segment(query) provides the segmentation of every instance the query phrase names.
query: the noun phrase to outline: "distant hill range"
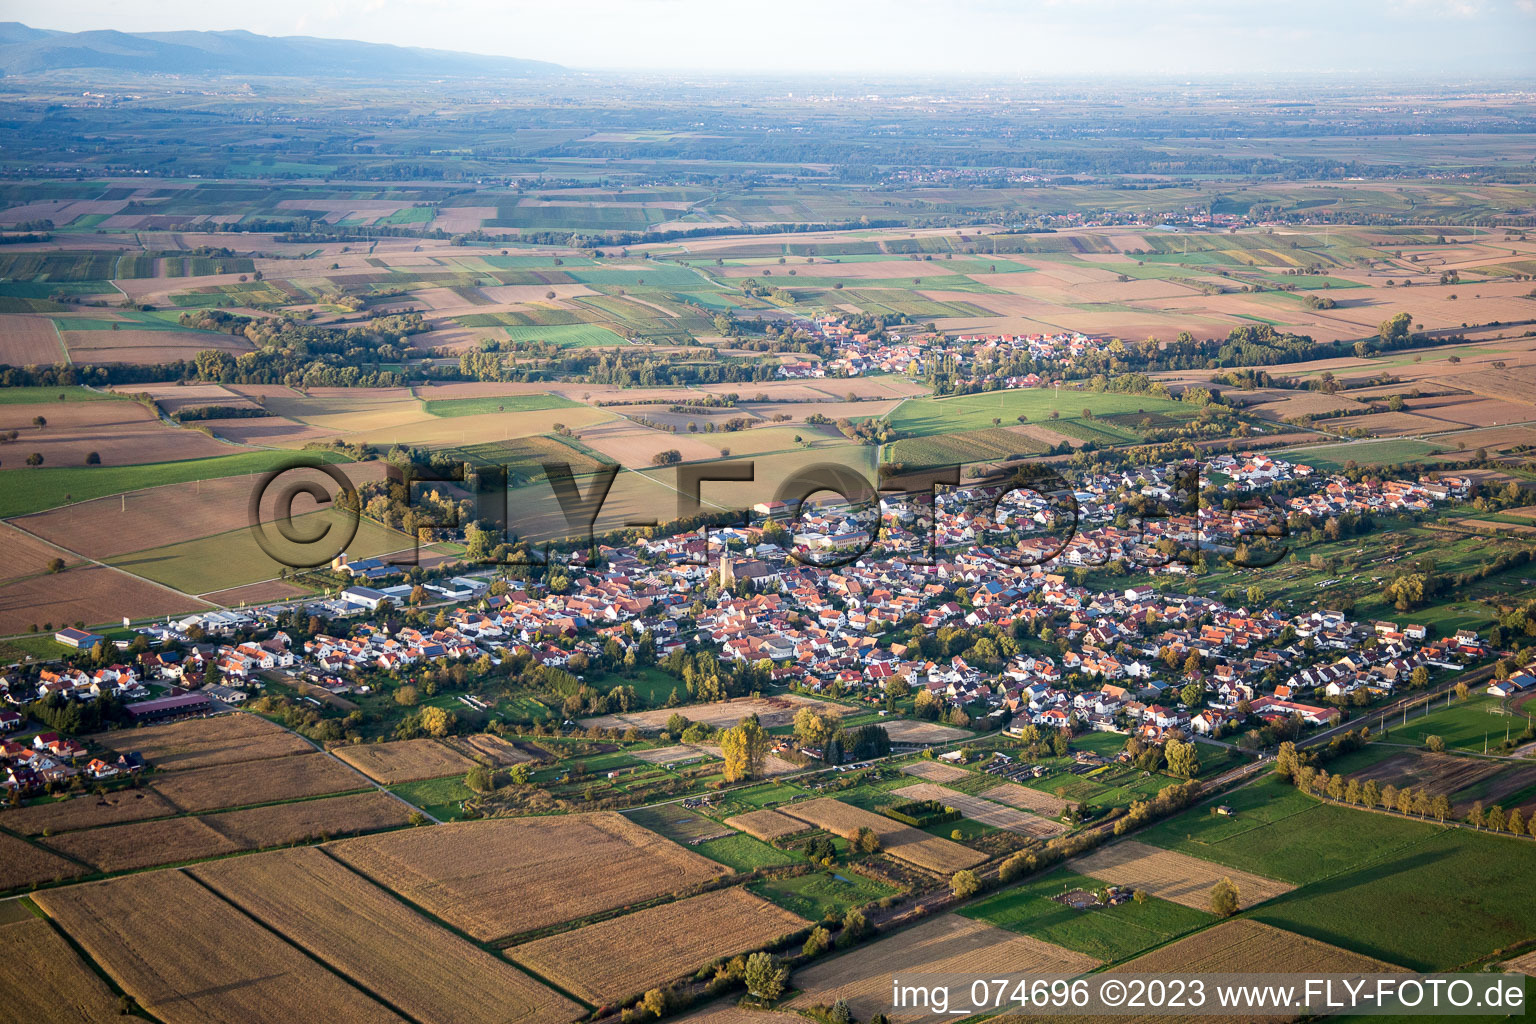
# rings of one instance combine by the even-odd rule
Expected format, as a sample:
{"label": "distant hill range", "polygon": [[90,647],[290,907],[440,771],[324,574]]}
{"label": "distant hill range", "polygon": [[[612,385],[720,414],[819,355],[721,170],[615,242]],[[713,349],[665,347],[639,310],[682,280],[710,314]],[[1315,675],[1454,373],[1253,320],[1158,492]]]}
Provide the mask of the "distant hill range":
{"label": "distant hill range", "polygon": [[128,33],[106,30],[73,33],[32,28],[17,22],[0,22],[0,71],[8,75],[36,74],[55,70],[94,69],[145,73],[353,77],[523,77],[557,75],[566,71],[559,65],[539,61],[353,41],[295,36],[269,37],[241,30]]}

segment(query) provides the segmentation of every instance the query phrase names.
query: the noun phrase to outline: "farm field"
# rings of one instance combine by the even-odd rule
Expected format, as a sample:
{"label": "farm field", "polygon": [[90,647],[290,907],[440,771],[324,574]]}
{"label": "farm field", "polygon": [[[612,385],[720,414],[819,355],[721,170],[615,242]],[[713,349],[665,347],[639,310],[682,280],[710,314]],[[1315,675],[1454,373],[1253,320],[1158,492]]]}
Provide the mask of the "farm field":
{"label": "farm field", "polygon": [[[1271,779],[1233,791],[1225,800],[1237,813],[1233,819],[1210,816],[1202,806],[1142,831],[1140,838],[1238,869],[1265,871],[1299,886],[1251,912],[1255,918],[1419,970],[1450,968],[1482,956],[1536,929],[1529,907],[1536,904],[1527,891],[1532,874],[1522,863],[1536,863],[1536,849],[1518,840],[1324,803]],[[1457,886],[1431,885],[1431,878],[1457,877]]]}
{"label": "farm field", "polygon": [[91,741],[118,752],[137,751],[153,767],[161,769],[187,769],[257,760],[314,751],[314,745],[296,734],[252,714],[234,713],[180,722],[140,727],[132,730],[100,733],[90,737]]}
{"label": "farm field", "polygon": [[1438,825],[1350,809],[1314,799],[1277,780],[1266,780],[1237,790],[1224,801],[1235,810],[1231,819],[1213,815],[1203,805],[1139,832],[1140,841],[1301,886],[1331,877],[1423,842],[1440,830]]}
{"label": "farm field", "polygon": [[[909,436],[922,437],[993,428],[994,418],[1013,426],[1023,414],[1027,423],[1044,425],[1053,430],[1070,432],[1085,424],[1088,434],[1104,434],[1115,440],[1135,440],[1135,433],[1100,421],[1104,416],[1161,414],[1178,420],[1191,416],[1190,407],[1178,402],[1142,395],[1126,395],[1075,390],[1060,394],[1048,389],[1018,389],[945,399],[916,398],[908,400],[888,418],[892,426]],[[1084,415],[1085,409],[1093,413],[1092,419]],[[1021,436],[1020,445],[1028,440]]]}
{"label": "farm field", "polygon": [[880,721],[893,743],[919,745],[947,743],[967,738],[972,735],[963,729],[915,719],[896,719]]}
{"label": "farm field", "polygon": [[1347,772],[1350,778],[1375,780],[1381,787],[1387,784],[1423,789],[1432,796],[1445,795],[1451,797],[1454,814],[1462,818],[1469,812],[1474,801],[1482,801],[1487,808],[1498,804],[1507,811],[1516,807],[1536,807],[1536,793],[1529,792],[1536,786],[1536,766],[1408,749],[1397,752],[1385,744],[1380,744],[1384,757],[1361,769]]}
{"label": "farm field", "polygon": [[612,1003],[691,973],[714,960],[763,947],[809,926],[807,921],[737,887],[712,892],[539,939],[507,950],[508,957],[594,1004]]}
{"label": "farm field", "polygon": [[[84,556],[103,560],[143,550],[146,543],[206,537],[247,529],[250,525],[248,505],[251,496],[261,482],[261,475],[244,473],[216,479],[144,488],[73,504],[17,519],[13,525]],[[337,467],[355,486],[385,478],[384,463],[349,463]],[[320,470],[294,470],[284,474],[284,482],[313,481],[332,494],[337,484]],[[263,523],[277,518],[277,488],[271,488],[260,509]],[[309,497],[295,500],[294,513],[303,514],[309,507]]]}
{"label": "farm field", "polygon": [[919,760],[903,764],[900,769],[904,773],[933,783],[944,784],[973,778],[975,774],[963,768],[939,762]]}
{"label": "farm field", "polygon": [[368,781],[352,769],[319,752],[271,760],[256,771],[235,773],[222,766],[185,770],[150,779],[146,787],[151,795],[162,798],[178,812],[192,813],[299,799],[368,788]]}
{"label": "farm field", "polygon": [[[152,548],[113,557],[109,564],[191,594],[213,593],[240,586],[276,579],[286,566],[264,550],[247,527],[229,532]],[[386,528],[366,518],[359,521],[354,538],[346,545],[349,556],[359,559],[412,549],[414,540],[404,533]],[[295,516],[292,529],[305,536],[330,530],[341,536],[351,528],[345,514],[332,510]],[[268,532],[278,555],[288,550],[277,531]],[[294,552],[295,560],[302,562],[303,545]]]}
{"label": "farm field", "polygon": [[731,829],[711,819],[695,813],[674,802],[641,808],[627,812],[627,816],[641,826],[658,833],[684,846],[696,846],[702,842],[734,835]]}
{"label": "farm field", "polygon": [[794,1013],[741,1008],[728,1002],[723,1002],[675,1018],[677,1024],[800,1024],[806,1018]]}
{"label": "farm field", "polygon": [[992,827],[1043,839],[1066,832],[1066,826],[1030,813],[931,783],[921,783],[894,790],[893,794],[911,800],[936,800],[961,812],[967,818]]}
{"label": "farm field", "polygon": [[210,605],[195,597],[181,594],[152,582],[105,567],[92,565],[70,568],[57,575],[37,575],[0,585],[0,633],[11,634],[33,632],[35,627],[52,623],[54,628],[78,621],[91,625],[119,622],[124,613],[136,618],[149,618],[207,610]]}
{"label": "farm field", "polygon": [[[245,915],[181,871],[158,871],[49,891],[34,897],[43,910],[142,1006],[165,1024],[201,1024],[209,1020],[256,1024],[276,1018],[297,1019],[311,1013],[342,1024],[401,1024],[401,1019]],[[200,950],[198,956],[185,956],[188,947]],[[177,943],[166,942],[168,934],[180,937]]]}
{"label": "farm field", "polygon": [[558,396],[549,394],[528,394],[497,397],[423,399],[423,408],[431,415],[442,417],[453,417],[510,412],[523,412],[581,408],[580,404]]}
{"label": "farm field", "polygon": [[[1109,973],[1206,975],[1223,973],[1370,974],[1397,972],[1401,967],[1248,920],[1227,921],[1177,941],[1111,969]],[[1139,1024],[1171,1019],[1167,1016],[1118,1014],[1109,1016],[1080,1018],[1098,1024],[1133,1020]],[[1227,1021],[1241,1019],[1234,1016],[1214,1016],[1206,1019]],[[1296,1020],[1277,1016],[1265,1020]]]}
{"label": "farm field", "polygon": [[1124,840],[1075,859],[1069,863],[1079,873],[1120,885],[1140,888],[1157,897],[1195,909],[1208,909],[1210,889],[1224,877],[1231,879],[1238,889],[1240,905],[1250,907],[1287,892],[1294,887],[1270,878],[1230,868],[1222,869],[1206,861],[1161,849],[1132,840]]}
{"label": "farm field", "polygon": [[[37,512],[67,504],[159,486],[249,475],[291,465],[294,457],[291,452],[242,450],[237,453],[163,461],[140,465],[56,466],[45,465],[4,476],[6,487],[0,490],[0,517],[9,518]],[[344,461],[331,453],[319,453],[314,456],[324,463]],[[206,436],[194,431],[185,430],[177,432],[207,441]],[[221,444],[220,452],[232,452],[231,446]]]}
{"label": "farm field", "polygon": [[[511,936],[681,891],[731,873],[728,869],[681,847],[611,812],[528,819],[496,819],[459,823],[346,841],[330,847],[334,855],[361,873],[480,941]],[[568,883],[573,876],[589,879],[585,886],[573,891]],[[593,863],[603,865],[602,873],[590,873]]]}
{"label": "farm field", "polygon": [[432,923],[318,849],[310,848],[239,858],[198,867],[192,874],[216,893],[348,979],[416,1020],[464,1021],[470,1024],[534,1024],[575,1019],[581,1009],[501,960]]}
{"label": "farm field", "polygon": [[[14,469],[25,474],[35,471],[23,464],[25,456],[35,452],[43,457],[42,467],[77,467],[92,472],[98,467],[87,467],[87,455],[96,451],[104,468],[206,458],[232,454],[237,450],[192,429],[167,426],[150,410],[135,401],[71,401],[30,404],[0,404],[0,433],[16,429],[20,436],[10,444],[1,472]],[[47,422],[41,429],[32,424],[39,415]]]}
{"label": "farm field", "polygon": [[1033,812],[1054,818],[1059,816],[1067,810],[1068,802],[1050,793],[1012,783],[1003,783],[984,790],[979,793],[982,798]]}
{"label": "farm field", "polygon": [[847,838],[853,838],[860,827],[869,827],[879,836],[885,853],[923,868],[946,875],[984,862],[985,856],[950,840],[931,836],[920,830],[836,800],[824,798],[789,805],[781,809],[784,813]]}
{"label": "farm field", "polygon": [[828,1004],[844,998],[858,1018],[865,1019],[889,1006],[891,976],[905,974],[950,974],[985,977],[999,972],[1006,974],[1076,975],[1092,970],[1101,962],[1090,956],[1032,937],[952,914],[943,914],[840,956],[820,962],[796,972],[793,982],[802,992],[788,1004],[795,1009]]}
{"label": "farm field", "polygon": [[467,755],[497,766],[506,766],[540,760],[543,755],[530,750],[490,733],[480,733],[457,738],[450,741],[454,747]]}
{"label": "farm field", "polygon": [[105,873],[201,860],[233,853],[406,825],[409,809],[386,793],[367,793],[293,802],[192,817],[165,818],[74,831],[43,839],[44,845]]}
{"label": "farm field", "polygon": [[202,820],[246,849],[257,849],[394,828],[408,824],[410,809],[387,793],[368,792],[306,800],[206,815]]}
{"label": "farm field", "polygon": [[476,762],[436,739],[415,739],[375,744],[340,745],[331,749],[331,753],[340,758],[374,781],[389,785],[451,775],[464,775]]}
{"label": "farm field", "polygon": [[6,1013],[17,1021],[44,1020],[57,1024],[105,1024],[118,1018],[117,999],[108,987],[55,930],[48,922],[28,915],[23,910],[23,918],[0,923],[0,989],[6,993]]}
{"label": "farm field", "polygon": [[0,832],[0,891],[7,891],[80,876],[88,873],[88,868],[44,848],[5,832]]}
{"label": "farm field", "polygon": [[[743,697],[721,702],[689,706],[686,712],[691,721],[703,722],[717,728],[733,727],[748,715],[756,714],[765,730],[790,724],[799,708],[808,706],[845,715],[852,711],[847,707],[790,694],[783,694],[765,698]],[[674,710],[664,709],[581,719],[579,723],[585,727],[613,728],[624,729],[633,726],[643,731],[661,730]]]}
{"label": "farm field", "polygon": [[798,860],[795,855],[781,850],[748,835],[732,834],[698,842],[691,848],[707,857],[740,872],[748,872],[764,868],[793,864]]}
{"label": "farm field", "polygon": [[763,841],[770,841],[809,830],[810,826],[806,823],[773,809],[762,809],[726,818],[725,824]]}
{"label": "farm field", "polygon": [[[1420,843],[1390,851],[1320,883],[1300,888],[1254,910],[1253,919],[1421,971],[1456,969],[1530,937],[1536,930],[1536,851],[1530,842],[1448,828]],[[1454,887],[1435,882],[1448,877],[1456,879]]]}
{"label": "farm field", "polygon": [[849,909],[860,908],[901,892],[897,887],[868,877],[850,869],[835,869],[790,877],[774,878],[748,884],[751,891],[800,916],[813,921],[823,920],[829,915],[841,918]]}
{"label": "farm field", "polygon": [[178,810],[156,791],[148,789],[125,789],[111,792],[103,796],[81,794],[61,800],[51,800],[0,812],[0,826],[27,835],[40,835],[45,831],[56,833],[172,815]]}
{"label": "farm field", "polygon": [[1133,901],[1080,911],[1054,898],[1075,888],[1091,893],[1105,885],[1103,880],[1060,868],[958,910],[959,915],[1031,936],[1089,955],[1107,963],[1120,961],[1215,921],[1209,913],[1152,896],[1142,905]]}

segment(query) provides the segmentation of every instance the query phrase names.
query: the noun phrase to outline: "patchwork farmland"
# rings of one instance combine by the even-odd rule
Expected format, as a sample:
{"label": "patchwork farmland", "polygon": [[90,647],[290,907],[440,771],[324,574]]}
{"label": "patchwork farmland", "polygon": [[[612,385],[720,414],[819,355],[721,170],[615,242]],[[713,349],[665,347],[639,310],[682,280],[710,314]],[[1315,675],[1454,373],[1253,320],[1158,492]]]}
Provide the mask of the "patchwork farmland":
{"label": "patchwork farmland", "polygon": [[508,956],[594,1004],[610,1004],[690,974],[704,964],[762,947],[809,927],[809,923],[735,886],[538,939],[506,950]]}
{"label": "patchwork farmland", "polygon": [[[531,819],[499,819],[442,826],[347,841],[332,847],[336,856],[361,873],[478,940],[488,941],[541,929],[563,922],[684,891],[731,873],[725,868],[690,852],[616,814],[602,813]],[[591,879],[580,891],[571,892],[567,880],[578,875]],[[599,875],[582,874],[595,864],[604,865]]]}

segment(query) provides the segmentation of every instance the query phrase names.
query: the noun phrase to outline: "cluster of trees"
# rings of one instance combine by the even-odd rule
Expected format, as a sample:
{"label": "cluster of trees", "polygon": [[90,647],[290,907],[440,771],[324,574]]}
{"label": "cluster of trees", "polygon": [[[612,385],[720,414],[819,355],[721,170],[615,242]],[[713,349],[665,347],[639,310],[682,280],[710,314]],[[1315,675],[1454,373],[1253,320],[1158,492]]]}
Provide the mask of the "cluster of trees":
{"label": "cluster of trees", "polygon": [[744,719],[736,726],[722,731],[718,736],[724,759],[723,773],[726,781],[730,782],[758,777],[762,772],[771,744],[768,734],[762,727],[757,716],[753,714]]}
{"label": "cluster of trees", "polygon": [[802,748],[820,750],[826,764],[838,765],[847,760],[864,760],[887,755],[890,751],[890,741],[887,731],[879,725],[870,724],[850,729],[842,729],[839,716],[829,709],[806,706],[796,712],[794,720],[795,737]]}

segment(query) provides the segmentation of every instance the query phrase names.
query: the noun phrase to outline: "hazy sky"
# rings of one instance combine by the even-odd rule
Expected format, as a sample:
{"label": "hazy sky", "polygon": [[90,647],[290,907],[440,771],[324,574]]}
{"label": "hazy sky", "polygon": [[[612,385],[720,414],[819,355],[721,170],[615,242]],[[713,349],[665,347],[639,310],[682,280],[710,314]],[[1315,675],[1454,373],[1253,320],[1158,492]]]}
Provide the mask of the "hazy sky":
{"label": "hazy sky", "polygon": [[573,67],[771,72],[938,73],[1002,72],[1027,77],[1106,71],[1181,74],[1305,71],[1421,72],[1428,76],[1536,72],[1536,0],[964,0],[578,0],[246,0],[69,0],[0,0],[0,19],[67,31],[108,28],[130,31],[240,28],[268,35],[315,35],[545,59]]}

